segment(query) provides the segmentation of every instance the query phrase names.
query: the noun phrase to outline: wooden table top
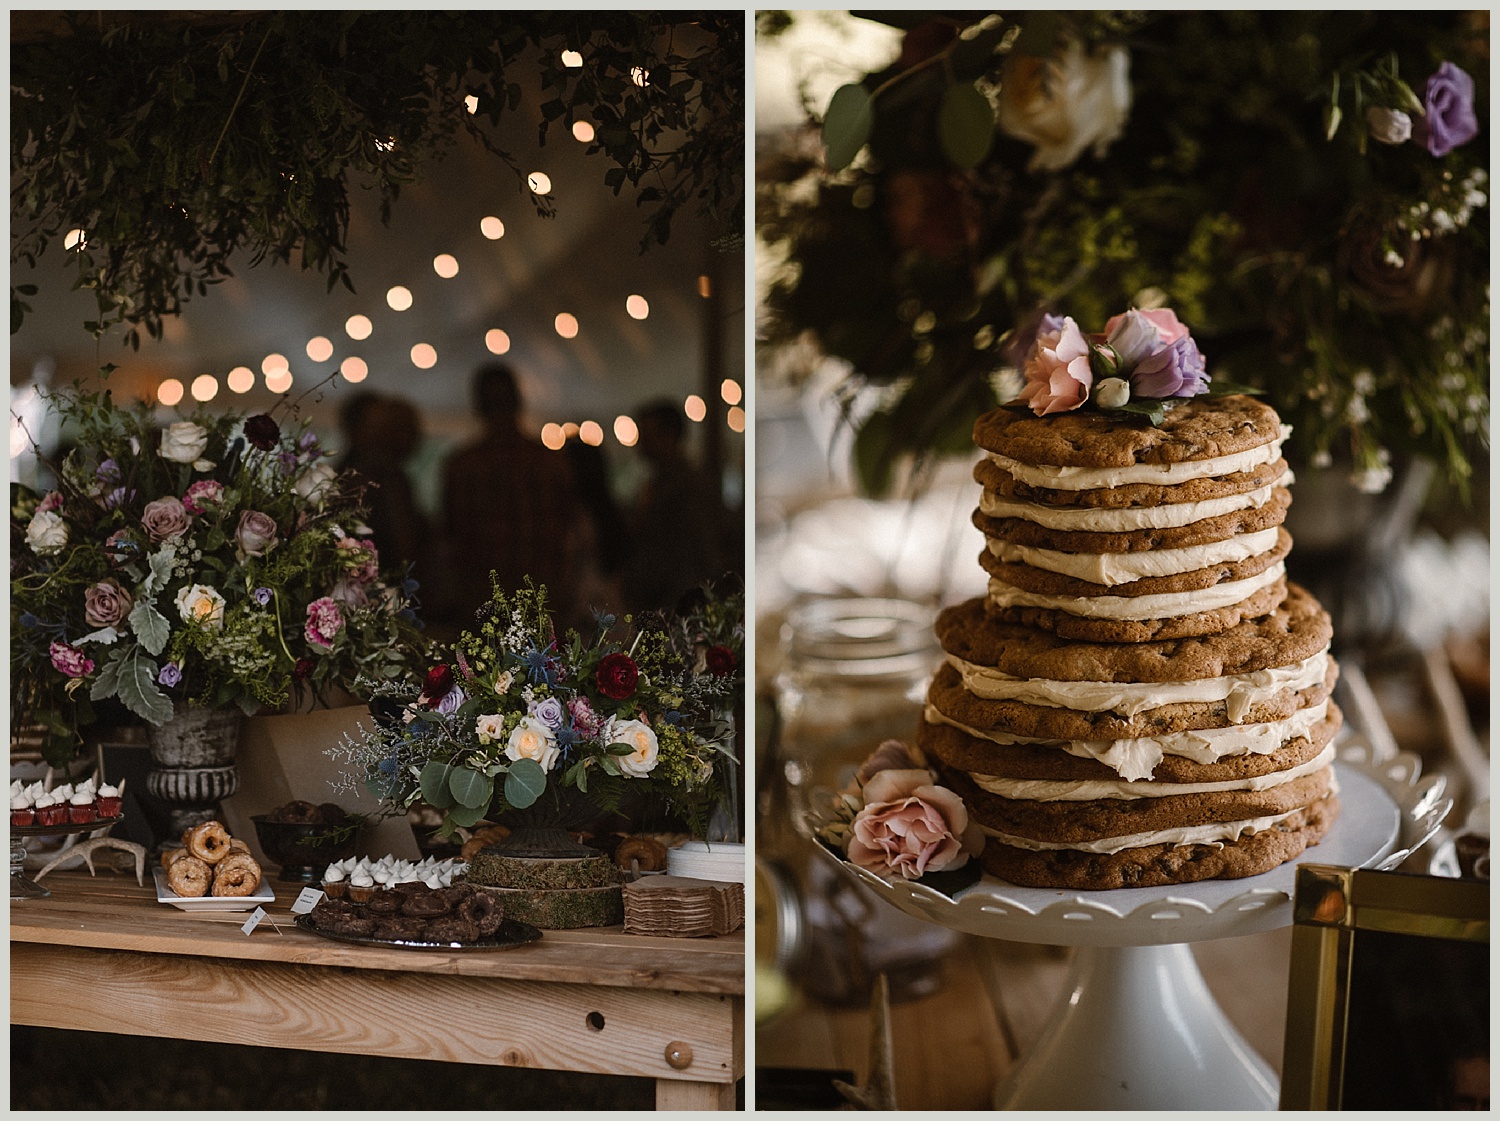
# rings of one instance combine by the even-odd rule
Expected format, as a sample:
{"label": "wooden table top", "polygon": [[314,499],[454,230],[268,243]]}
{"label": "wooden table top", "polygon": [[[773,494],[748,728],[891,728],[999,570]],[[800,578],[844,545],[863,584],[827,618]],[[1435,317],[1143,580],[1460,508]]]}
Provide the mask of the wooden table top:
{"label": "wooden table top", "polygon": [[154,883],[139,886],[132,875],[101,869],[96,876],[83,871],[52,872],[41,883],[53,893],[50,898],[11,900],[11,941],[227,959],[658,990],[739,996],[745,993],[745,931],[708,938],[666,938],[624,934],[620,926],[544,932],[539,941],[502,950],[445,952],[392,949],[339,942],[296,928],[290,908],[300,888],[272,881],[276,897],[262,922],[248,936],[241,931],[249,912],[188,912],[157,901]]}

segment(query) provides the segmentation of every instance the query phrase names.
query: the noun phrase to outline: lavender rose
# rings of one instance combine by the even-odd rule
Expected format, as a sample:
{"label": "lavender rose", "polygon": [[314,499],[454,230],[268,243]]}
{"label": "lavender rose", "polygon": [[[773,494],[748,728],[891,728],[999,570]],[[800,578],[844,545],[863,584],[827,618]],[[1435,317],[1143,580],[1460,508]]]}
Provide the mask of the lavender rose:
{"label": "lavender rose", "polygon": [[84,595],[85,603],[85,619],[92,627],[116,627],[127,618],[133,606],[133,595],[112,578],[107,578],[87,588]]}
{"label": "lavender rose", "polygon": [[141,523],[153,541],[161,541],[180,536],[188,530],[190,523],[190,517],[181,501],[174,497],[168,496],[148,503],[142,514]]}
{"label": "lavender rose", "polygon": [[1471,75],[1446,60],[1428,80],[1424,92],[1424,115],[1413,123],[1413,136],[1435,157],[1440,158],[1474,138],[1480,132],[1473,104],[1474,84]]}
{"label": "lavender rose", "polygon": [[264,555],[278,544],[277,525],[274,519],[262,512],[251,510],[243,510],[235,534],[236,545],[243,555],[259,557]]}
{"label": "lavender rose", "polygon": [[879,873],[913,880],[927,873],[961,868],[983,845],[983,834],[970,820],[961,797],[949,789],[936,785],[932,771],[887,769],[874,774],[864,787],[865,804],[853,821],[847,856],[854,865]]}
{"label": "lavender rose", "polygon": [[169,688],[173,687],[180,683],[182,676],[180,667],[172,662],[168,662],[160,670],[158,676],[158,682],[162,685]]}
{"label": "lavender rose", "polygon": [[1166,348],[1142,360],[1135,368],[1130,379],[1131,388],[1134,393],[1145,397],[1189,397],[1208,392],[1209,379],[1202,356],[1192,338],[1185,336]]}

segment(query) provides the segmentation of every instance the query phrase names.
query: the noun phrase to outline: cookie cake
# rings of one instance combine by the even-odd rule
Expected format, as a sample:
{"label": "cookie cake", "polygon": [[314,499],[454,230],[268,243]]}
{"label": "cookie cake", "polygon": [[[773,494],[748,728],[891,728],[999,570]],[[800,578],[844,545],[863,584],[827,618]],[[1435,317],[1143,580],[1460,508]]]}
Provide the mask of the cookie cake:
{"label": "cookie cake", "polygon": [[1271,407],[1248,395],[1215,395],[1187,329],[1166,310],[1115,316],[1102,335],[1084,336],[1071,321],[1048,316],[1027,366],[1024,401],[980,416],[973,437],[984,454],[973,473],[982,490],[974,521],[987,539],[980,561],[989,578],[987,595],[944,609],[935,626],[946,660],[931,682],[917,744],[944,784],[958,793],[986,835],[981,862],[986,871],[1016,885],[1086,889],[1156,886],[1259,874],[1295,858],[1323,837],[1339,813],[1332,741],[1343,720],[1331,696],[1337,676],[1330,617],[1312,596],[1285,577],[1290,471],[1280,451],[1290,432]]}

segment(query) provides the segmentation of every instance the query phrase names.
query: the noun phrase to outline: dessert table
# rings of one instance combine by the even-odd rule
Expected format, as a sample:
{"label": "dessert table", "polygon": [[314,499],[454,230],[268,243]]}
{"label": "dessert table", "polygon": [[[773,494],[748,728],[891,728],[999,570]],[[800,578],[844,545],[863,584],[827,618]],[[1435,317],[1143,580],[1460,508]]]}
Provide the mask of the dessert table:
{"label": "dessert table", "polygon": [[152,887],[115,873],[56,872],[48,876],[51,898],[16,902],[11,907],[10,990],[12,1024],[310,1050],[653,1078],[658,1109],[733,1109],[744,1066],[744,932],[713,938],[658,938],[623,934],[620,927],[545,932],[539,941],[500,950],[441,952],[350,945],[299,930],[290,909],[298,889],[280,883],[262,921],[246,935],[247,912],[182,911],[158,902]]}

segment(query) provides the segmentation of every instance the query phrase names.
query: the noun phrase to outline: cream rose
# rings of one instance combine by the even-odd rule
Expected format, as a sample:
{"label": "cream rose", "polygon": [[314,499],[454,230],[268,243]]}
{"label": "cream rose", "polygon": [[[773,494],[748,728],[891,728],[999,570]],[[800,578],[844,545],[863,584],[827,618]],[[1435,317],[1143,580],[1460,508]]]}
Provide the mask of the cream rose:
{"label": "cream rose", "polygon": [[66,546],[69,534],[67,525],[61,516],[50,510],[38,510],[27,525],[26,540],[32,551],[38,555],[51,555],[59,552]]}
{"label": "cream rose", "polygon": [[333,489],[337,476],[335,470],[326,464],[316,464],[298,477],[294,484],[294,491],[310,503],[321,504]]}
{"label": "cream rose", "polygon": [[476,720],[475,730],[482,744],[498,741],[503,735],[504,717],[499,714],[487,714],[479,716]]}
{"label": "cream rose", "polygon": [[612,717],[606,724],[602,734],[605,744],[627,744],[634,750],[628,755],[614,757],[626,777],[646,777],[658,763],[659,744],[656,735],[648,725],[638,720],[622,720]]}
{"label": "cream rose", "polygon": [[523,719],[512,732],[504,753],[509,760],[516,761],[531,759],[538,763],[544,771],[551,771],[561,753],[556,744],[556,734],[538,719],[528,716]]}
{"label": "cream rose", "polygon": [[1128,53],[1121,47],[1110,47],[1090,52],[1074,39],[1060,54],[1046,59],[1012,53],[1002,78],[997,124],[1005,134],[1037,145],[1027,169],[1034,171],[1059,171],[1071,165],[1091,145],[1097,158],[1122,132],[1131,106]]}
{"label": "cream rose", "polygon": [[182,464],[191,464],[200,459],[207,447],[209,433],[205,428],[190,421],[181,421],[172,424],[163,430],[158,454],[171,461]]}
{"label": "cream rose", "polygon": [[195,623],[217,629],[222,627],[225,602],[223,596],[211,587],[200,584],[194,584],[183,589],[176,595],[176,604],[181,618],[186,622]]}

